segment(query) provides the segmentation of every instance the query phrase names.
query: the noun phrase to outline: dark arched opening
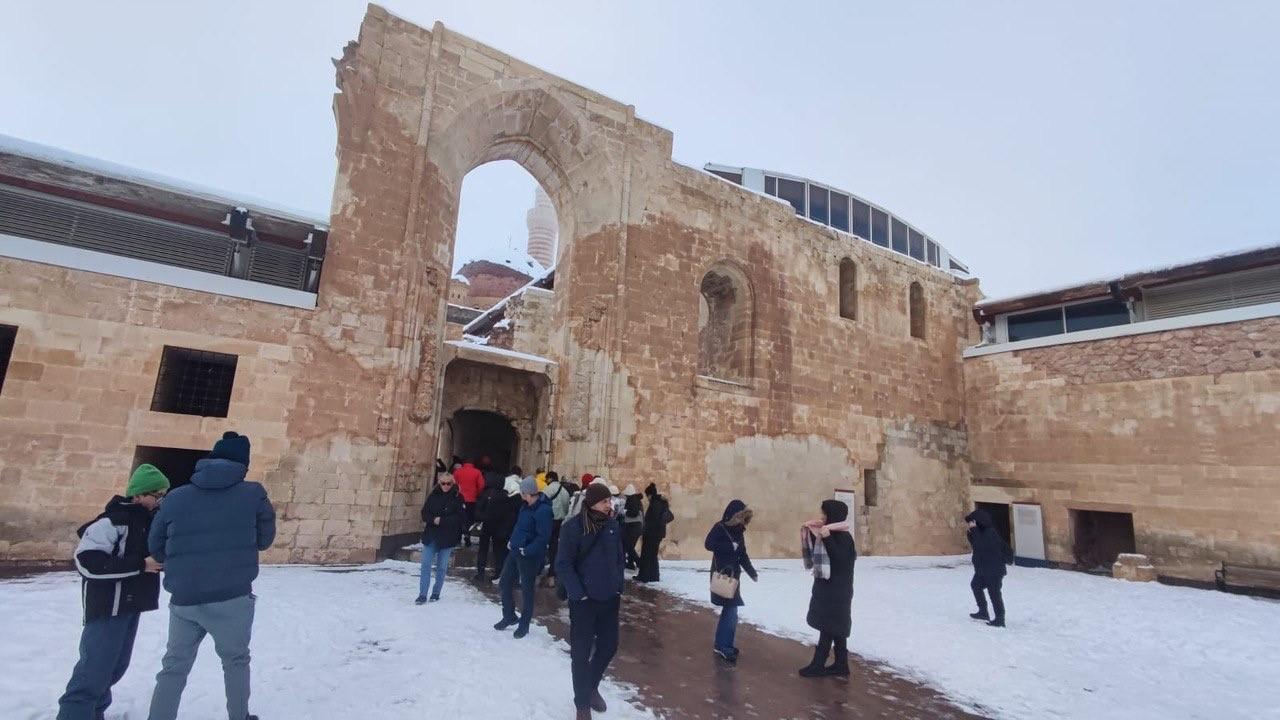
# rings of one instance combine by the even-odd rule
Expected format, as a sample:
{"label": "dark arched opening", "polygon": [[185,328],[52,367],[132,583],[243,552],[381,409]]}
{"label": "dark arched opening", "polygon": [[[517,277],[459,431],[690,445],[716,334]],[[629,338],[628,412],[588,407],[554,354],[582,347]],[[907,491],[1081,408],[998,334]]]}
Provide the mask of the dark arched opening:
{"label": "dark arched opening", "polygon": [[488,456],[494,468],[505,473],[518,455],[518,436],[510,421],[498,413],[476,410],[458,410],[453,416],[450,422],[452,430],[452,454],[458,457],[476,461]]}

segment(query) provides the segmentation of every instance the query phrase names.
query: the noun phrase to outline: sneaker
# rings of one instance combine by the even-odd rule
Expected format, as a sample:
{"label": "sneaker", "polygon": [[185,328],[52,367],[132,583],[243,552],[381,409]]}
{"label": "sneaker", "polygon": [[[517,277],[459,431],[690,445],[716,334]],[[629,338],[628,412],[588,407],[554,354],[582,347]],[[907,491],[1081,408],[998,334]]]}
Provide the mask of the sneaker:
{"label": "sneaker", "polygon": [[993,627],[1005,627],[1005,622],[1003,618],[996,618],[988,622],[987,625]]}
{"label": "sneaker", "polygon": [[517,624],[518,619],[514,618],[504,618],[493,626],[495,630],[504,631],[510,627]]}
{"label": "sneaker", "polygon": [[983,621],[989,621],[991,616],[985,611],[976,612],[968,615],[973,619]]}
{"label": "sneaker", "polygon": [[419,595],[414,601],[415,605],[421,605],[427,602],[427,597],[423,595]]}
{"label": "sneaker", "polygon": [[528,635],[530,629],[526,626],[522,626],[517,628],[513,635],[515,639],[519,639],[523,638]]}
{"label": "sneaker", "polygon": [[714,653],[731,664],[736,662],[738,655],[731,650],[724,650],[719,648],[715,648]]}
{"label": "sneaker", "polygon": [[440,596],[437,594],[432,594],[429,599],[429,602],[437,602],[440,600]]}
{"label": "sneaker", "polygon": [[602,713],[607,711],[607,704],[598,690],[595,691],[591,700],[589,706],[592,711]]}

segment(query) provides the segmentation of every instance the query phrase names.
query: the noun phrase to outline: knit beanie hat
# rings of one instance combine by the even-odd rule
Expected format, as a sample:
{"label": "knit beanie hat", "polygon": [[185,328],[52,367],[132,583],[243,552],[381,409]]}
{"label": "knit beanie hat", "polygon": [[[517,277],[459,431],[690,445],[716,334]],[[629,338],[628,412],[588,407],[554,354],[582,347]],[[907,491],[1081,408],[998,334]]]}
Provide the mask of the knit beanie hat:
{"label": "knit beanie hat", "polygon": [[209,456],[212,459],[225,459],[248,466],[250,454],[250,442],[248,438],[233,431],[226,431],[221,440],[216,442]]}
{"label": "knit beanie hat", "polygon": [[622,494],[627,497],[633,496],[639,494],[634,484],[630,482],[623,491]]}
{"label": "knit beanie hat", "polygon": [[826,517],[827,524],[832,524],[845,521],[848,516],[848,506],[844,502],[832,499],[828,499],[821,502],[821,508]]}
{"label": "knit beanie hat", "polygon": [[133,497],[155,492],[167,491],[170,486],[170,482],[162,472],[151,464],[143,464],[134,470],[128,482],[124,493],[126,497]]}
{"label": "knit beanie hat", "polygon": [[520,493],[527,495],[534,495],[539,492],[536,480],[534,477],[526,477],[520,481],[519,487]]}
{"label": "knit beanie hat", "polygon": [[603,500],[612,498],[609,488],[599,483],[594,483],[588,486],[584,492],[584,497],[582,506],[584,510],[591,508],[597,503]]}

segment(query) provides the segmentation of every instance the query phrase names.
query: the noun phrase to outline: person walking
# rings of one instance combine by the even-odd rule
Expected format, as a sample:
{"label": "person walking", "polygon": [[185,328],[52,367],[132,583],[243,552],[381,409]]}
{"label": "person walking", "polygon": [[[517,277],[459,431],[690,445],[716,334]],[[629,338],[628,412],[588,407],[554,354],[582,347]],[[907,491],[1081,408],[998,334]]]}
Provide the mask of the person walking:
{"label": "person walking", "polygon": [[[501,631],[513,625],[518,625],[513,637],[518,639],[527,636],[534,611],[535,584],[543,564],[550,539],[552,520],[551,503],[536,489],[536,482],[531,478],[521,482],[519,493],[524,503],[509,542],[509,552],[504,563],[499,583],[503,617],[494,627]],[[514,584],[518,578],[522,591],[521,615],[517,618],[514,607]]]}
{"label": "person walking", "polygon": [[552,512],[552,529],[548,552],[549,561],[546,576],[548,582],[555,577],[555,560],[557,553],[560,534],[567,515],[570,502],[570,493],[561,482],[557,473],[550,470],[546,475],[547,481],[546,489],[542,492],[551,504]]}
{"label": "person walking", "polygon": [[[419,605],[428,602],[427,589],[431,590],[429,601],[434,602],[439,600],[442,586],[446,576],[452,551],[459,544],[464,520],[463,501],[453,476],[447,473],[440,476],[436,485],[428,495],[421,512],[423,523],[420,580],[419,594],[414,602]],[[433,569],[435,577],[432,584]]]}
{"label": "person walking", "polygon": [[152,557],[165,566],[164,587],[171,594],[168,643],[151,701],[149,720],[175,720],[188,675],[205,634],[211,635],[222,663],[228,720],[257,720],[248,711],[250,692],[250,644],[256,599],[251,586],[259,571],[258,553],[270,548],[276,533],[275,513],[263,485],[245,480],[250,460],[250,439],[228,430],[206,458],[197,462],[190,483],[171,491],[155,517],[147,540]]}
{"label": "person walking", "polygon": [[454,469],[454,477],[464,504],[463,529],[462,536],[464,547],[471,547],[470,526],[477,521],[477,510],[476,505],[485,485],[484,477],[471,461],[464,461],[461,466]]}
{"label": "person walking", "polygon": [[626,555],[626,569],[635,570],[639,567],[640,558],[636,550],[636,546],[643,534],[644,520],[644,510],[642,497],[633,484],[629,484],[623,492],[624,501],[623,522],[623,542]]}
{"label": "person walking", "polygon": [[[985,510],[977,509],[965,516],[968,526],[967,537],[972,549],[972,562],[975,572],[970,584],[979,610],[969,616],[974,619],[985,621],[991,627],[1005,627],[1005,607],[1002,595],[1002,584],[1006,571],[1006,564],[1013,561],[1013,551],[995,528],[989,515]],[[984,589],[990,594],[994,615],[993,619],[988,613]]]}
{"label": "person walking", "polygon": [[[484,487],[474,507],[474,519],[481,525],[477,547],[475,580],[479,582],[488,579],[496,579],[501,570],[506,553],[505,541],[509,534],[509,526],[514,523],[513,503],[509,500],[509,489],[504,489],[505,481],[491,477],[484,478]],[[489,555],[492,550],[495,559],[492,578],[486,577]]]}
{"label": "person walking", "polygon": [[638,562],[639,571],[634,579],[639,582],[656,582],[660,580],[659,561],[659,552],[662,540],[666,537],[666,526],[674,520],[669,503],[665,497],[658,493],[656,484],[650,483],[644,490],[649,501],[644,517],[642,535],[642,547]]}
{"label": "person walking", "polygon": [[[740,499],[733,499],[726,507],[721,521],[712,526],[704,542],[705,548],[713,553],[711,572],[729,575],[737,581],[744,571],[753,581],[757,581],[758,575],[750,560],[746,547],[744,533],[754,514]],[[711,603],[721,608],[713,645],[714,652],[729,663],[736,663],[740,653],[734,643],[738,618],[738,607],[744,605],[739,585],[730,599],[711,593]]]}
{"label": "person walking", "polygon": [[58,702],[57,720],[95,720],[103,717],[112,700],[111,688],[123,677],[128,669],[141,614],[158,608],[161,565],[148,554],[147,538],[158,504],[171,485],[166,476],[151,464],[142,464],[132,473],[122,496],[114,496],[99,515],[78,529],[79,541],[74,553],[74,563],[82,579],[82,631],[79,646],[79,657],[65,691]]}
{"label": "person walking", "polygon": [[[802,677],[849,676],[847,641],[851,631],[851,607],[853,592],[853,572],[856,559],[856,549],[848,521],[848,506],[843,502],[829,498],[821,503],[821,517],[802,525],[802,552],[805,568],[813,570],[814,578],[806,621],[809,626],[819,631],[820,636],[812,661],[798,671]],[[834,662],[827,667],[826,660],[834,644]]]}
{"label": "person walking", "polygon": [[612,511],[611,499],[606,488],[595,483],[585,491],[583,511],[563,525],[561,545],[554,559],[558,577],[564,588],[569,607],[572,681],[577,720],[590,720],[593,711],[606,712],[607,705],[599,691],[599,684],[618,647],[620,602],[623,585],[624,551],[622,533]]}

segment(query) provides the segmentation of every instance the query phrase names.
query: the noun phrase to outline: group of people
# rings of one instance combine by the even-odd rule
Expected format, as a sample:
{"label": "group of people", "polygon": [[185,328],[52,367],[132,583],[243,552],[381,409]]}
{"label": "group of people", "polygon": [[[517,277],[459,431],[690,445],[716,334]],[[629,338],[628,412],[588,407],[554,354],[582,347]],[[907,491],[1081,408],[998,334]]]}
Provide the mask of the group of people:
{"label": "group of people", "polygon": [[83,624],[78,661],[59,704],[58,720],[101,720],[112,700],[111,688],[128,670],[141,613],[159,608],[160,574],[171,597],[167,646],[151,699],[148,720],[175,720],[189,673],[205,635],[211,636],[223,667],[227,711],[229,720],[257,720],[249,714],[250,680],[250,644],[255,606],[252,583],[258,574],[258,553],[270,547],[275,537],[275,512],[263,486],[246,480],[251,448],[249,438],[228,431],[196,465],[189,483],[173,489],[167,476],[151,464],[140,465],[131,475],[122,494],[111,498],[102,513],[79,528],[74,560],[82,579]]}

